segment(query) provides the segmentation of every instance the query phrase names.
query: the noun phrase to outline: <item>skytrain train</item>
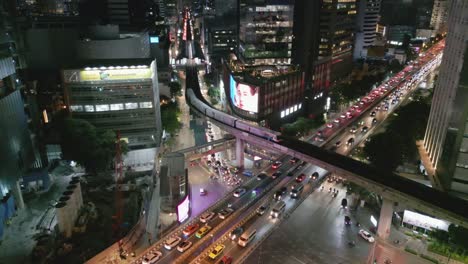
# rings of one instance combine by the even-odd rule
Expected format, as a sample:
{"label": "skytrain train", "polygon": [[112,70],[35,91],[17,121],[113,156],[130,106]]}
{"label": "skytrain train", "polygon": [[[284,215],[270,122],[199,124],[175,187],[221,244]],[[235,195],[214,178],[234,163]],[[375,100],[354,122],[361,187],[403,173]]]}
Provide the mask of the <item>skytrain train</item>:
{"label": "skytrain train", "polygon": [[253,126],[239,119],[213,108],[198,98],[192,88],[187,88],[187,95],[188,103],[190,104],[201,113],[215,120],[231,127],[233,127],[246,132],[265,139],[276,142],[281,142],[281,133],[266,128]]}

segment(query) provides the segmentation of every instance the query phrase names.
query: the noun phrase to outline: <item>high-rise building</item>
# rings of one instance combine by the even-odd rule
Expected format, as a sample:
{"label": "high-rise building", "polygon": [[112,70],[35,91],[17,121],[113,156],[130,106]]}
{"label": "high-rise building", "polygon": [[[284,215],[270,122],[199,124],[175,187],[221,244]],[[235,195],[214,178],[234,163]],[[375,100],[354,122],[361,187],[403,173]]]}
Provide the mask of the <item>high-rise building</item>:
{"label": "high-rise building", "polygon": [[354,59],[362,58],[367,56],[367,49],[372,46],[373,46],[376,39],[377,29],[377,24],[379,20],[380,4],[381,0],[358,0],[357,21],[357,29],[354,48]]}
{"label": "high-rise building", "polygon": [[120,131],[121,137],[128,143],[129,151],[124,158],[124,164],[139,169],[152,168],[160,143],[162,131],[160,112],[158,75],[156,61],[150,57],[150,38],[147,33],[135,34],[119,34],[118,26],[110,25],[94,26],[90,31],[89,38],[84,39],[77,44],[77,49],[78,56],[81,60],[76,67],[68,67],[63,72],[63,84],[66,103],[72,117],[86,120],[98,128]]}
{"label": "high-rise building", "polygon": [[25,67],[25,62],[22,55],[24,48],[14,20],[8,7],[6,2],[0,2],[0,138],[0,199],[11,194],[15,201],[16,206],[21,209],[24,205],[19,182],[28,170],[32,168],[41,166],[41,160],[34,147],[36,139],[34,109],[32,108],[34,96],[34,91],[27,90],[22,75],[22,71]]}
{"label": "high-rise building", "polygon": [[468,194],[468,102],[468,5],[467,0],[449,0],[448,33],[446,39],[446,45],[440,68],[439,76],[435,87],[431,110],[424,140],[424,148],[430,160],[424,164],[428,173],[434,174],[445,190]]}
{"label": "high-rise building", "polygon": [[293,36],[294,0],[239,0],[239,17],[238,30],[239,34],[238,49],[238,58],[245,63],[255,65],[266,65],[291,64],[291,55]]}
{"label": "high-rise building", "polygon": [[331,81],[333,81],[346,76],[351,73],[352,67],[354,35],[356,24],[357,5],[355,0],[323,0],[320,16],[320,34],[319,57],[331,57],[332,69]]}
{"label": "high-rise building", "polygon": [[447,30],[447,17],[449,1],[447,0],[434,0],[434,4],[433,6],[431,19],[430,26],[434,29],[434,33],[438,34],[442,34],[446,32]]}

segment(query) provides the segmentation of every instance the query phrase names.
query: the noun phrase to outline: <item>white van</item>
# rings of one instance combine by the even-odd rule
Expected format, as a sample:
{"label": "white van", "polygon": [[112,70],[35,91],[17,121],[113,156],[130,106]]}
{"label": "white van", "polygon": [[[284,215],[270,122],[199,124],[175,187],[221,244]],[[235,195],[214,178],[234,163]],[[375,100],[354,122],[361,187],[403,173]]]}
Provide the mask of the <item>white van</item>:
{"label": "white van", "polygon": [[286,205],[284,201],[280,201],[274,206],[270,214],[270,217],[274,218],[278,218],[281,214],[282,213],[285,211],[285,207]]}
{"label": "white van", "polygon": [[254,229],[250,231],[245,231],[240,237],[238,242],[238,246],[239,245],[243,247],[246,247],[248,244],[250,242],[255,238],[256,234],[256,229]]}

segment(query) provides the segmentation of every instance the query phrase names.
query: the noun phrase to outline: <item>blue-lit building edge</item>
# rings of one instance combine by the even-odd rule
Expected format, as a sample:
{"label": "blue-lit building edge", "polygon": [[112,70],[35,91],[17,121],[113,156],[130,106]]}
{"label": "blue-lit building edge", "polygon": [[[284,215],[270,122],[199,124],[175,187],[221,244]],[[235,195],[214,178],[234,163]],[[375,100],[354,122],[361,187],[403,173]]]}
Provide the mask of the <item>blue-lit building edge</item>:
{"label": "blue-lit building edge", "polygon": [[[0,99],[0,163],[0,199],[7,199],[4,197],[21,196],[21,191],[18,182],[33,161],[34,163],[34,155],[32,143],[27,125],[28,121],[24,109],[24,104],[19,90],[16,90]],[[1,220],[0,225],[3,230],[3,226],[11,215],[11,214],[0,213]],[[10,202],[14,205],[14,199]],[[2,206],[3,209],[3,201]]]}

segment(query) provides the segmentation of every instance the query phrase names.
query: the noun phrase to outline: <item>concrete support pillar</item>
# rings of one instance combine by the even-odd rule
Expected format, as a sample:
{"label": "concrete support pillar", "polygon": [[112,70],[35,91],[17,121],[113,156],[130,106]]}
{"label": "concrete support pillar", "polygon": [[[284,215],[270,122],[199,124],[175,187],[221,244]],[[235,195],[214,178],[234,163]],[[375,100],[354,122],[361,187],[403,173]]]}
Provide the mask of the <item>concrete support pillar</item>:
{"label": "concrete support pillar", "polygon": [[238,138],[236,138],[236,157],[237,165],[239,168],[243,168],[244,166],[244,142],[242,139]]}
{"label": "concrete support pillar", "polygon": [[23,209],[25,206],[22,194],[21,189],[19,182],[20,181],[16,181],[11,187],[12,187],[12,190],[11,190],[18,209]]}
{"label": "concrete support pillar", "polygon": [[377,234],[381,239],[387,239],[389,236],[391,231],[391,227],[393,212],[393,202],[389,200],[385,199],[384,198],[380,214],[378,225]]}

